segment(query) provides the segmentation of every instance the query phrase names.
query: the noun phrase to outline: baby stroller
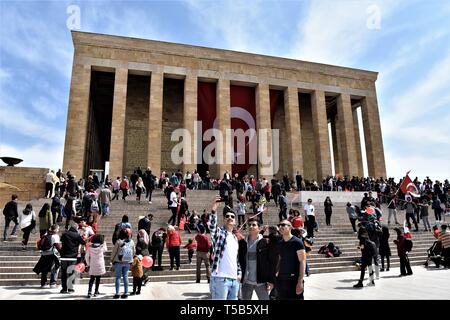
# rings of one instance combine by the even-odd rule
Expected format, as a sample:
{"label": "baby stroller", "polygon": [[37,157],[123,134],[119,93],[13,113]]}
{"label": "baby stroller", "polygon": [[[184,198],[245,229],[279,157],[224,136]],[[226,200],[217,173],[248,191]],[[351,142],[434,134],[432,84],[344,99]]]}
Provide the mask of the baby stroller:
{"label": "baby stroller", "polygon": [[424,264],[425,267],[428,267],[430,261],[432,261],[436,266],[437,269],[442,263],[443,265],[443,259],[441,255],[442,249],[441,243],[437,241],[435,241],[431,247],[427,250],[428,257],[425,263]]}

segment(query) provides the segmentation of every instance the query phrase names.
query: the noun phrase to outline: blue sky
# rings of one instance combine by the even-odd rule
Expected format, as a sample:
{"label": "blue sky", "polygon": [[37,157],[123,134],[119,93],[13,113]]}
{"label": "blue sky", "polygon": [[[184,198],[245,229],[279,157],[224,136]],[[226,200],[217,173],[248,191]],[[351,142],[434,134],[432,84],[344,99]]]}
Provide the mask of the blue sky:
{"label": "blue sky", "polygon": [[378,71],[377,89],[388,176],[399,178],[411,169],[411,177],[450,178],[450,2],[442,0],[420,1],[354,1],[350,0],[278,1],[69,1],[0,1],[0,155],[21,157],[25,161],[20,165],[60,168],[62,163],[73,50],[70,32],[67,22],[71,14],[68,9],[71,4],[80,8],[80,30],[85,31],[144,38],[271,55]]}

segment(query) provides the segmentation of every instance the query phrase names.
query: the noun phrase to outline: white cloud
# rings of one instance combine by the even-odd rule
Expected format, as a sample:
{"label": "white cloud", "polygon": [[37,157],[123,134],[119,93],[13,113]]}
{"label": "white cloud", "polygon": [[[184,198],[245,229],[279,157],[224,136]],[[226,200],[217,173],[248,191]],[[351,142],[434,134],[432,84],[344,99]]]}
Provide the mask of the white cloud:
{"label": "white cloud", "polygon": [[50,121],[43,121],[29,110],[19,105],[15,99],[8,94],[6,94],[0,89],[0,127],[2,130],[6,129],[30,137],[34,141],[45,141],[51,144],[63,143],[65,135],[65,130],[55,128],[55,124]]}
{"label": "white cloud", "polygon": [[[312,1],[305,18],[300,21],[298,27],[298,37],[293,46],[289,56],[297,59],[337,65],[354,66],[356,61],[378,38],[382,34],[384,21],[398,8],[399,1],[343,1],[319,0],[317,1]],[[370,7],[375,5],[380,15],[380,29],[373,28],[369,28],[367,24],[376,12],[366,10]]]}
{"label": "white cloud", "polygon": [[60,106],[50,103],[50,101],[46,98],[41,96],[32,102],[32,108],[38,112],[47,119],[53,120],[60,116],[63,112],[63,111]]}
{"label": "white cloud", "polygon": [[[70,71],[73,49],[70,43],[70,33],[66,26],[58,21],[65,20],[66,14],[63,6],[59,11],[51,11],[61,15],[52,19],[42,19],[41,15],[26,9],[28,7],[21,7],[22,11],[17,7],[9,5],[7,9],[8,14],[3,13],[1,16],[0,38],[2,43],[1,50],[18,59],[40,70],[44,70],[48,71],[49,67],[67,78],[70,78]],[[55,8],[49,7],[50,10]],[[61,20],[57,19],[62,16]]]}
{"label": "white cloud", "polygon": [[449,179],[450,175],[450,157],[439,157],[441,158],[430,157],[425,154],[427,150],[423,150],[424,155],[407,153],[401,156],[395,154],[387,151],[385,155],[388,160],[387,163],[387,168],[388,176],[398,179],[402,178],[408,170],[411,170],[410,177],[413,178],[417,176],[421,181],[427,176],[434,180],[444,181],[445,179]]}
{"label": "white cloud", "polygon": [[50,146],[47,143],[46,145],[40,144],[33,144],[26,148],[18,148],[14,146],[8,144],[0,143],[0,152],[3,156],[7,156],[19,158],[25,160],[17,166],[24,167],[39,167],[48,168],[56,170],[62,167],[63,159],[63,144]]}
{"label": "white cloud", "polygon": [[[397,136],[397,128],[403,128],[416,129],[416,124],[426,122],[431,124],[435,127],[439,126],[439,123],[427,121],[436,109],[450,106],[450,51],[447,56],[436,63],[423,78],[417,80],[415,84],[391,99],[390,111],[383,116],[384,120],[383,133],[388,136],[394,135]],[[443,127],[448,126],[448,123],[441,123]]]}
{"label": "white cloud", "polygon": [[409,39],[408,43],[404,45],[395,51],[395,56],[391,59],[385,59],[385,62],[378,68],[379,74],[377,84],[379,91],[381,91],[385,88],[388,88],[395,78],[395,73],[399,72],[399,70],[403,69],[417,62],[430,51],[430,46],[435,44],[436,42],[441,41],[450,35],[450,31],[443,29],[437,29],[439,30],[434,30],[428,33],[416,41],[411,39]]}
{"label": "white cloud", "polygon": [[263,54],[277,54],[280,40],[278,37],[281,26],[275,27],[272,22],[282,18],[280,8],[276,2],[271,2],[270,17],[268,17],[268,9],[265,2],[259,1],[207,2],[190,0],[185,3],[189,6],[189,13],[191,20],[201,29],[203,37],[215,44],[214,47],[223,46],[227,49],[245,52],[249,52]]}

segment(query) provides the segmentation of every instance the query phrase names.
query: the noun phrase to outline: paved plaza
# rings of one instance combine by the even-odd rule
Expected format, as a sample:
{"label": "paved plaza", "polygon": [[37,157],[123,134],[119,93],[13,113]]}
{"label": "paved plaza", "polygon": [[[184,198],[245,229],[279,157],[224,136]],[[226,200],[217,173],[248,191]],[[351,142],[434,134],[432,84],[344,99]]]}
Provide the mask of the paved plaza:
{"label": "paved plaza", "polygon": [[[414,276],[398,277],[399,269],[395,268],[387,272],[380,273],[380,280],[376,281],[375,287],[365,287],[357,290],[352,287],[357,281],[359,277],[359,271],[350,272],[328,273],[312,275],[304,280],[306,289],[305,300],[312,300],[413,300],[417,299],[430,300],[450,300],[450,269],[436,269],[432,267],[428,269],[421,266],[412,267]],[[190,281],[150,282],[142,290],[141,296],[130,296],[127,300],[201,300],[210,299],[208,284],[204,280],[200,285]],[[75,294],[59,294],[60,288],[46,288],[42,289],[38,286],[0,287],[0,300],[67,300],[86,300],[87,285],[75,285]],[[102,284],[99,291],[104,294],[90,299],[111,299],[115,289],[113,284]]]}

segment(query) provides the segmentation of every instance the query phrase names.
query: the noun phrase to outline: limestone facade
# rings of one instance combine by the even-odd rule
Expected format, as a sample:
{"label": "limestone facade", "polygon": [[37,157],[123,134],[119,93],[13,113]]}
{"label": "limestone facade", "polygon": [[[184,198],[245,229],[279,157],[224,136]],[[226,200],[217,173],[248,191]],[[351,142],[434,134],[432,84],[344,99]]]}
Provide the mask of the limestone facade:
{"label": "limestone facade", "polygon": [[[89,114],[93,112],[95,121],[102,122],[102,112],[109,113],[112,119],[110,126],[99,126],[100,130],[110,130],[109,154],[102,155],[102,160],[110,163],[109,177],[131,174],[134,167],[149,167],[157,177],[161,170],[172,171],[179,169],[192,171],[197,168],[199,146],[192,140],[182,142],[189,163],[181,164],[171,163],[171,152],[178,141],[171,141],[171,133],[178,128],[184,128],[192,134],[196,131],[194,122],[197,118],[197,91],[199,82],[216,82],[216,102],[217,128],[223,132],[230,127],[230,85],[242,85],[254,87],[256,100],[256,129],[269,129],[273,126],[280,129],[281,155],[279,170],[265,176],[281,176],[287,173],[293,178],[298,170],[306,179],[321,180],[332,173],[332,160],[337,174],[344,175],[362,175],[362,160],[359,130],[355,108],[361,108],[367,160],[368,174],[374,177],[386,177],[385,162],[375,84],[377,72],[239,52],[148,40],[73,31],[72,36],[75,50],[70,93],[63,168],[64,173],[69,170],[78,177],[88,174],[87,159],[96,145],[88,143],[90,131],[88,124]],[[91,75],[96,72],[107,72],[115,74],[112,104],[102,108],[94,106],[90,95],[92,88]],[[211,176],[220,177],[226,169],[231,173],[233,156],[230,150],[230,137],[225,137],[224,147],[216,150],[216,155],[222,156],[226,163],[209,166]],[[282,109],[275,111],[275,118],[271,120],[269,90],[281,90]],[[265,147],[270,153],[275,147],[270,134]],[[259,163],[255,169],[259,172],[272,166]],[[328,123],[331,123],[332,139],[328,137]],[[135,83],[139,76],[144,79],[142,83]],[[333,147],[334,157],[330,154],[330,143]],[[100,133],[97,145],[103,143]]]}

